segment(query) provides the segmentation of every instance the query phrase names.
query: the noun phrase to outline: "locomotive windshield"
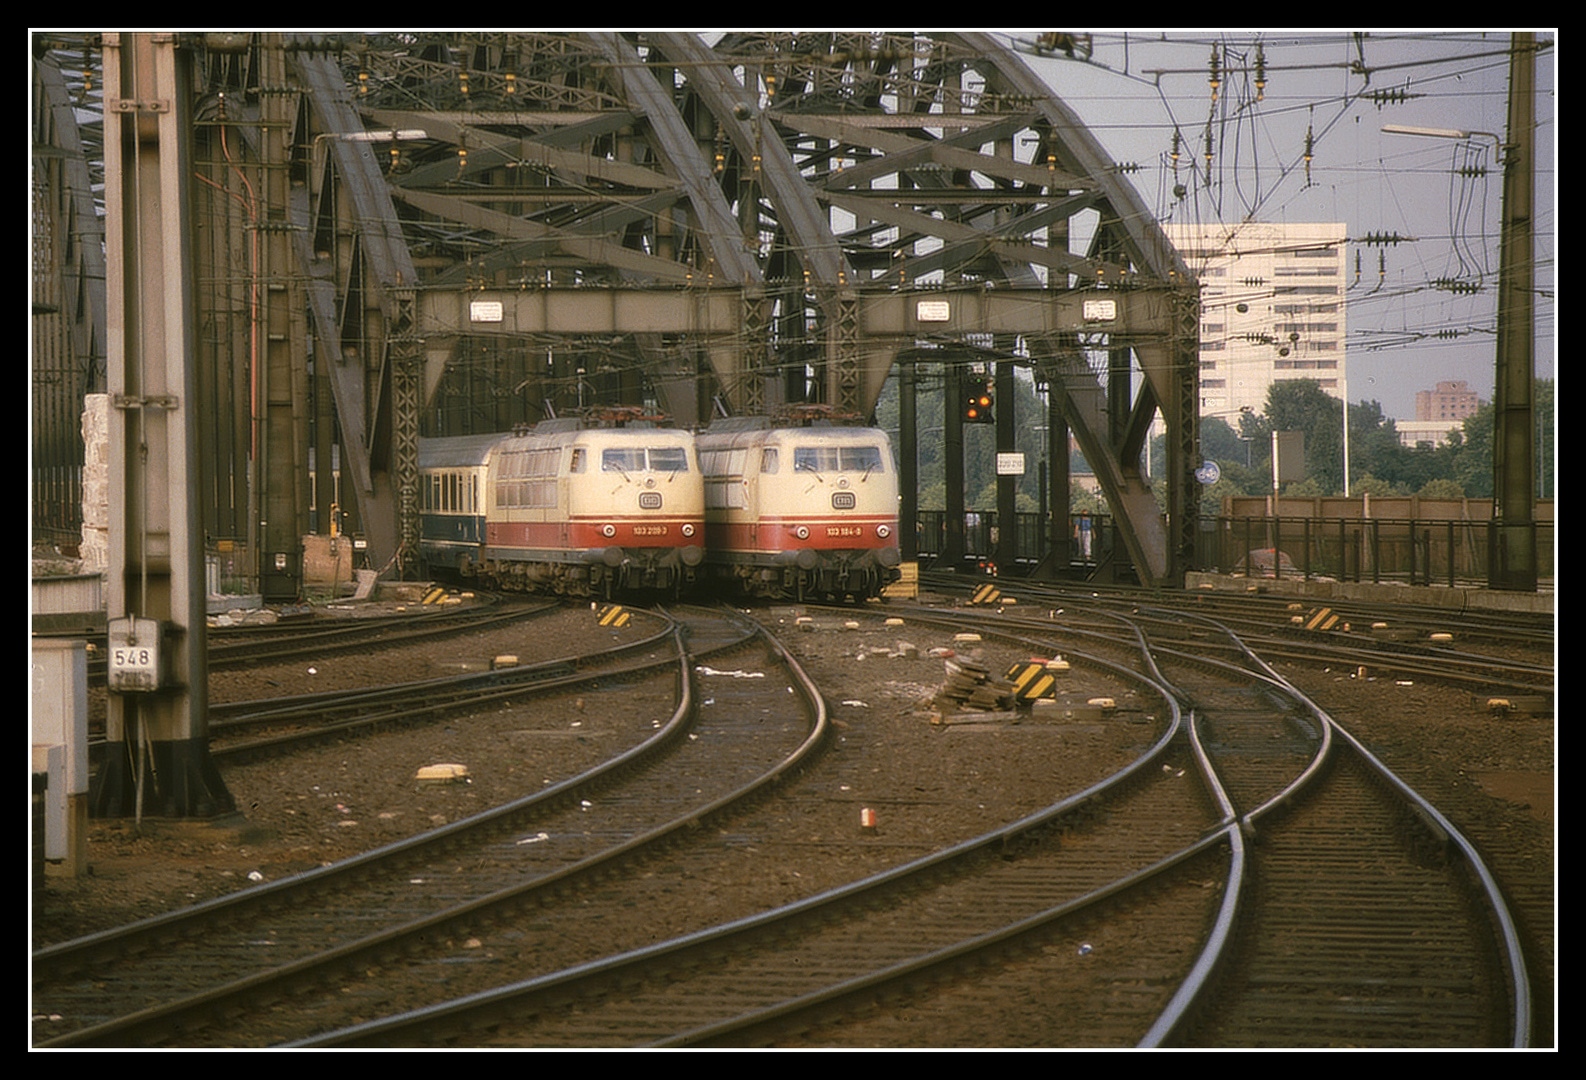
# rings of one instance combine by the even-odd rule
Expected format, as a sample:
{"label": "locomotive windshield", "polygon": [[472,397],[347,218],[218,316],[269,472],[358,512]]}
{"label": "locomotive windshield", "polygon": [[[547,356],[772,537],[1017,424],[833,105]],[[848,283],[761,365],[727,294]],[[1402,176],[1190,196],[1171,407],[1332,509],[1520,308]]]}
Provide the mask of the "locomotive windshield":
{"label": "locomotive windshield", "polygon": [[814,447],[795,447],[794,452],[794,472],[869,472],[882,470],[882,452],[879,446],[818,446]]}
{"label": "locomotive windshield", "polygon": [[602,449],[602,472],[688,472],[686,447],[610,447]]}

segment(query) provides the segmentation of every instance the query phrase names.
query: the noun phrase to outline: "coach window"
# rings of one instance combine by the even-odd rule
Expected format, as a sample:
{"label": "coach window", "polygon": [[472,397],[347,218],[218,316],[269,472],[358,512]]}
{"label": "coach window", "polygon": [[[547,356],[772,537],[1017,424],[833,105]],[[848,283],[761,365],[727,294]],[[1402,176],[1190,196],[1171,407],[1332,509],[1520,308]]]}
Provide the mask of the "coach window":
{"label": "coach window", "polygon": [[688,472],[686,448],[678,446],[676,447],[655,447],[648,450],[649,467],[652,471],[663,472]]}
{"label": "coach window", "polygon": [[860,446],[856,447],[841,447],[840,452],[840,471],[878,472],[882,467],[882,456],[879,448],[874,446]]}
{"label": "coach window", "polygon": [[823,455],[819,448],[808,447],[795,447],[794,452],[794,472],[819,472],[830,468],[835,465],[835,460],[828,462],[822,459],[828,455]]}
{"label": "coach window", "polygon": [[762,474],[775,474],[778,469],[778,450],[774,447],[767,447],[763,451],[761,470]]}
{"label": "coach window", "polygon": [[586,450],[582,447],[573,447],[570,469],[571,473],[581,473],[585,471],[586,461]]}
{"label": "coach window", "polygon": [[602,455],[602,471],[627,473],[641,471],[644,467],[644,453],[642,449],[632,448],[605,448]]}

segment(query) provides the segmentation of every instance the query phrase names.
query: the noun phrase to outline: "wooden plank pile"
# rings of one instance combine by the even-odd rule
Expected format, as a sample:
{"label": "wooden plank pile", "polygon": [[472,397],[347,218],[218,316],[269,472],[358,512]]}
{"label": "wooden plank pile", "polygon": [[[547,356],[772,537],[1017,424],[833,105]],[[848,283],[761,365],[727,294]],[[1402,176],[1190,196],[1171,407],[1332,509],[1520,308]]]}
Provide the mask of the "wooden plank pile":
{"label": "wooden plank pile", "polygon": [[945,659],[946,678],[935,698],[935,707],[945,714],[968,711],[986,712],[1008,710],[1014,707],[1014,690],[1010,682],[992,677],[988,668],[974,660],[960,655]]}

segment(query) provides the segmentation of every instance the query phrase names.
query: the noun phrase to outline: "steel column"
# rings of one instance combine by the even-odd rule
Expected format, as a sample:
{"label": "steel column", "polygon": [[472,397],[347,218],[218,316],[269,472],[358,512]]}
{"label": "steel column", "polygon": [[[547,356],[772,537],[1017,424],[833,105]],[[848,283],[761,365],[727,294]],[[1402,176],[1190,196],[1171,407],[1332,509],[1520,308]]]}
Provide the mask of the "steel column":
{"label": "steel column", "polygon": [[232,800],[208,754],[205,598],[201,515],[197,502],[196,406],[189,196],[191,119],[188,58],[172,34],[105,34],[108,363],[111,517],[106,614],[113,630],[123,620],[138,620],[137,645],[161,657],[158,675],[136,691],[117,690],[114,678],[108,704],[107,737],[113,749],[90,797],[93,811],[107,817],[149,812],[175,817],[211,815],[232,809]]}
{"label": "steel column", "polygon": [[1537,590],[1537,546],[1534,516],[1535,476],[1533,257],[1535,34],[1517,32],[1512,38],[1508,141],[1505,147],[1495,390],[1494,483],[1494,520],[1489,581],[1491,588],[1514,591]]}

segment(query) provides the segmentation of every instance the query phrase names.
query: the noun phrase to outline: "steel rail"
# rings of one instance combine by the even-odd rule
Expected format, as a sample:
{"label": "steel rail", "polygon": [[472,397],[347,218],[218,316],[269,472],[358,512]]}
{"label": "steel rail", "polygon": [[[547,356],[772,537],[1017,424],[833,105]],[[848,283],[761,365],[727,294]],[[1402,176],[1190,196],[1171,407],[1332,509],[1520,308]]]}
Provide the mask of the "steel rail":
{"label": "steel rail", "polygon": [[[368,851],[336,863],[131,923],[42,948],[32,954],[32,966],[67,963],[112,944],[121,944],[140,938],[149,938],[187,921],[240,909],[248,905],[275,902],[277,898],[305,888],[316,887],[362,872],[367,866],[432,845],[439,844],[494,821],[516,814],[621,768],[674,738],[687,718],[680,705],[669,721],[645,740],[594,769],[511,802],[430,831]],[[686,663],[688,654],[679,639],[678,655],[666,663]],[[685,678],[679,697],[692,699],[691,686]],[[676,639],[680,632],[674,624],[669,632]]]}
{"label": "steel rail", "polygon": [[[1230,860],[1221,903],[1210,934],[1186,978],[1138,1045],[1148,1048],[1160,1046],[1185,1015],[1215,970],[1232,936],[1248,863],[1240,820],[1201,741],[1192,710],[1184,730],[1199,770],[1221,813],[1218,824],[1192,845],[1102,887],[997,930],[774,1006],[693,1030],[652,1045],[661,1046],[698,1045],[828,1004],[847,996],[907,978],[1017,938],[1092,907],[1150,881],[1219,844],[1229,843]],[[1170,691],[1174,689],[1158,667],[1149,643],[1136,627],[1136,640],[1153,681]],[[1184,704],[1175,695],[1168,700]]]}
{"label": "steel rail", "polygon": [[1172,716],[1163,735],[1132,764],[1042,810],[969,840],[871,876],[786,905],[642,948],[633,950],[451,1001],[343,1029],[292,1046],[389,1045],[411,1030],[464,1015],[471,1011],[495,1008],[588,980],[639,970],[645,965],[713,948],[798,917],[852,902],[857,898],[923,875],[1057,820],[1135,778],[1158,759],[1178,740],[1182,719],[1178,705],[1166,689],[1137,672],[1106,661],[1096,661],[1131,681],[1143,684],[1162,696]]}
{"label": "steel rail", "polygon": [[[807,681],[803,684],[811,721],[805,738],[772,768],[739,787],[662,824],[527,883],[511,886],[321,953],[67,1035],[40,1046],[112,1045],[114,1041],[135,1041],[139,1033],[169,1030],[177,1019],[188,1014],[247,1007],[248,1001],[320,970],[331,970],[368,959],[410,941],[435,940],[443,927],[512,904],[667,841],[773,785],[804,764],[823,747],[830,734],[829,716],[819,692]],[[744,637],[694,653],[683,645],[684,625],[674,622],[672,633],[677,637],[680,693],[672,719],[648,741],[599,767],[545,789],[517,803],[467,819],[438,832],[456,834],[537,802],[548,802],[581,789],[644,755],[651,747],[672,741],[695,712],[690,666],[704,656],[743,645]],[[776,654],[788,662],[786,651],[759,625],[727,609],[721,609],[731,619],[752,624],[750,637],[762,636]]]}
{"label": "steel rail", "polygon": [[[1473,844],[1437,808],[1402,780],[1296,686],[1281,676],[1239,636],[1220,621],[1194,613],[1155,609],[1172,614],[1173,618],[1201,623],[1227,636],[1269,683],[1300,703],[1320,723],[1324,747],[1306,770],[1282,791],[1239,818],[1239,833],[1253,836],[1257,821],[1292,800],[1301,789],[1314,780],[1341,742],[1353,749],[1369,767],[1423,815],[1445,833],[1458,848],[1481,886],[1503,947],[1512,998],[1512,1040],[1514,1047],[1528,1047],[1533,1014],[1526,961],[1517,926],[1496,880]],[[1152,1034],[1154,1038],[1165,1038],[1191,1005],[1193,997],[1203,989],[1210,968],[1196,972],[1202,983],[1179,1004],[1178,1014]],[[1165,649],[1197,664],[1222,664],[1202,657]],[[1127,622],[1122,616],[1104,612],[1112,618]]]}
{"label": "steel rail", "polygon": [[[1511,1046],[1525,1049],[1530,1043],[1532,1016],[1529,977],[1519,932],[1497,880],[1469,839],[1433,805],[1400,778],[1358,740],[1273,669],[1260,656],[1245,648],[1249,660],[1309,709],[1333,731],[1384,781],[1420,812],[1442,829],[1460,851],[1480,884],[1503,945],[1512,998]],[[1261,814],[1269,812],[1274,807],[1267,805],[1261,808]],[[1214,620],[1204,619],[1208,624],[1222,628]],[[1237,642],[1239,637],[1223,629]]]}
{"label": "steel rail", "polygon": [[872,991],[959,961],[1036,932],[1056,922],[1084,912],[1150,882],[1224,842],[1226,829],[1218,829],[1183,849],[1111,883],[999,929],[782,1003],[695,1029],[649,1044],[657,1048],[702,1045],[803,1013],[867,991]]}

